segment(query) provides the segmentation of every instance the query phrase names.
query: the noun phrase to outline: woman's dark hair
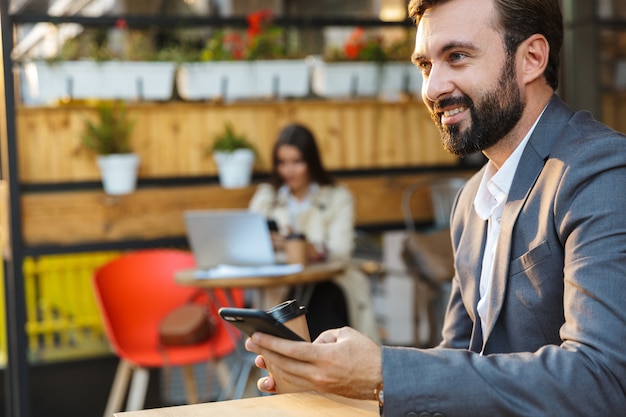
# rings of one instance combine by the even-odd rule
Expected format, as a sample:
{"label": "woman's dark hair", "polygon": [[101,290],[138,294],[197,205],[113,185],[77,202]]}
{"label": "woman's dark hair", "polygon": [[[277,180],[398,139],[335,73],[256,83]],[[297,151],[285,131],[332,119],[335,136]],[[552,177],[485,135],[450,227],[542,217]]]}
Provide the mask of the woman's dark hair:
{"label": "woman's dark hair", "polygon": [[274,187],[278,188],[283,185],[283,181],[278,172],[278,149],[284,145],[294,146],[299,150],[307,166],[309,175],[311,180],[321,185],[330,185],[334,184],[334,180],[326,171],[323,166],[315,139],[311,131],[303,125],[297,124],[290,124],[282,129],[274,145],[272,153],[272,167],[271,182]]}
{"label": "woman's dark hair", "polygon": [[[547,83],[556,91],[559,81],[560,52],[563,41],[563,20],[559,0],[494,0],[499,19],[498,24],[503,28],[504,36],[504,42],[508,55],[513,56],[520,44],[534,34],[541,34],[546,38],[550,48],[549,58],[544,74]],[[411,0],[408,7],[409,17],[418,23],[425,11],[439,4],[442,4],[452,0]]]}

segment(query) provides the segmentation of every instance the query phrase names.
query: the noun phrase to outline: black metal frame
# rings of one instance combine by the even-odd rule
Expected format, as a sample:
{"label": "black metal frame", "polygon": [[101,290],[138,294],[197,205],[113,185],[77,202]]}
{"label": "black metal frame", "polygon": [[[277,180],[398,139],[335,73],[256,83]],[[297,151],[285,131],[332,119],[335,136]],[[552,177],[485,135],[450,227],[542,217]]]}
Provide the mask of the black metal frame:
{"label": "black metal frame", "polygon": [[[13,24],[43,22],[56,24],[67,23],[75,23],[87,26],[96,26],[112,27],[121,19],[125,20],[129,27],[148,27],[152,26],[167,27],[192,27],[202,26],[225,27],[229,26],[236,27],[247,27],[247,21],[245,17],[225,17],[174,16],[152,15],[109,15],[97,17],[77,16],[52,16],[44,14],[16,14],[11,16]],[[413,26],[413,22],[409,19],[398,21],[384,21],[377,19],[357,19],[346,17],[321,17],[317,16],[303,17],[279,17],[273,20],[278,26],[293,27],[305,27],[346,26],[379,27],[396,27],[401,26],[409,28]]]}
{"label": "black metal frame", "polygon": [[24,254],[24,247],[21,227],[20,196],[21,191],[18,176],[17,149],[15,125],[15,111],[13,75],[13,64],[10,57],[13,46],[13,26],[8,12],[9,0],[2,0],[0,4],[0,25],[1,31],[5,110],[5,137],[7,155],[2,159],[6,165],[2,167],[2,177],[9,182],[9,229],[11,245],[7,259],[3,257],[3,266],[5,274],[5,301],[7,344],[7,359],[5,391],[7,416],[30,416],[29,369],[27,358],[27,337],[25,329],[26,315],[24,283],[22,269]]}

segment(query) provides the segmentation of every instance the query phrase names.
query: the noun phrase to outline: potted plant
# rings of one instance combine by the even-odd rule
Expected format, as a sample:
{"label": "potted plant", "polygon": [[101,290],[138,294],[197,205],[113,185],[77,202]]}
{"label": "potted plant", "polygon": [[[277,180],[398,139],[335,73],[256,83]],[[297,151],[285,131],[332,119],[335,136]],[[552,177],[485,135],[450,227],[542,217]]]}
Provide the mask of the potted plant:
{"label": "potted plant", "polygon": [[312,79],[312,91],[320,96],[330,98],[355,97],[373,97],[377,95],[379,90],[380,75],[382,64],[387,58],[382,43],[382,38],[371,34],[361,27],[356,27],[350,32],[348,37],[342,45],[328,48],[323,57],[312,57],[313,66]]}
{"label": "potted plant", "polygon": [[253,144],[250,143],[245,135],[235,133],[232,123],[226,123],[222,132],[216,135],[212,144],[208,150],[212,154],[217,165],[220,183],[223,188],[240,188],[249,185],[252,173],[252,169],[256,155],[256,150]]}
{"label": "potted plant", "polygon": [[247,15],[248,26],[245,32],[231,29],[216,30],[207,41],[198,62],[183,63],[177,76],[177,85],[180,96],[188,100],[209,99],[222,99],[227,100],[281,97],[303,97],[309,94],[310,65],[304,59],[288,51],[285,30],[273,24],[273,16],[270,10],[261,10]]}
{"label": "potted plant", "polygon": [[111,33],[103,29],[87,30],[75,37],[65,40],[55,55],[47,58],[24,63],[21,73],[24,81],[23,100],[25,104],[40,105],[75,99],[92,99],[153,100],[163,101],[171,98],[174,82],[175,71],[177,63],[171,60],[163,60],[152,44],[149,38],[138,31],[128,30],[125,19],[119,19]]}
{"label": "potted plant", "polygon": [[345,35],[342,31],[329,31],[326,50],[323,56],[313,56],[312,89],[319,96],[332,98],[384,96],[386,99],[397,100],[402,94],[419,95],[421,90],[421,74],[409,61],[414,45],[414,40],[408,33],[404,36],[383,36],[378,32],[373,32],[357,26]]}
{"label": "potted plant", "polygon": [[134,126],[134,122],[128,118],[125,104],[120,101],[113,101],[109,102],[103,101],[96,106],[97,114],[97,120],[85,120],[85,128],[81,137],[83,146],[97,155],[97,163],[102,175],[103,188],[106,193],[112,195],[121,195],[130,193],[135,190],[139,160],[139,156],[131,151],[130,136]]}
{"label": "potted plant", "polygon": [[382,68],[380,86],[380,94],[385,95],[387,99],[396,99],[401,95],[410,95],[417,96],[421,95],[422,76],[420,71],[410,61],[410,57],[413,51],[415,40],[409,32],[406,36],[398,38],[388,44],[385,48],[387,58]]}

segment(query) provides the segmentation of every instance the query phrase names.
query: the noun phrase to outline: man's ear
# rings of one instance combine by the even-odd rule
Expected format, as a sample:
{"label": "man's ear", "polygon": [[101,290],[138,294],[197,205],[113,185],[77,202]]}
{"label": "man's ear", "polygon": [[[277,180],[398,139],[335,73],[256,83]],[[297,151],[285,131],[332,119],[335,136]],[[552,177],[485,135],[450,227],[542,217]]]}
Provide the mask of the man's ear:
{"label": "man's ear", "polygon": [[549,57],[550,47],[548,41],[543,35],[535,34],[524,41],[518,48],[518,53],[521,58],[520,74],[524,83],[528,84],[543,76]]}

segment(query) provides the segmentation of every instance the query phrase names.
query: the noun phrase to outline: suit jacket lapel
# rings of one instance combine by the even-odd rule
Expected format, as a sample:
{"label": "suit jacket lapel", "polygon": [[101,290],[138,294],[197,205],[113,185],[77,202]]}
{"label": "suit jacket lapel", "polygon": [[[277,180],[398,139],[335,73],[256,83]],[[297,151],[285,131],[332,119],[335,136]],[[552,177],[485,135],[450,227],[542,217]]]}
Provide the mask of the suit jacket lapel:
{"label": "suit jacket lapel", "polygon": [[544,162],[533,150],[529,152],[527,148],[524,152],[514,179],[505,205],[494,259],[493,274],[489,296],[487,312],[487,329],[483,329],[483,348],[494,326],[503,305],[508,279],[508,269],[510,261],[510,255],[513,230],[522,207],[529,191],[542,169]]}
{"label": "suit jacket lapel", "polygon": [[[467,255],[466,265],[472,265],[473,271],[471,276],[480,277],[481,273],[482,260],[484,249],[487,222],[478,217],[475,213],[472,206],[472,214],[470,218],[470,222],[468,226],[470,230],[469,236],[481,237],[481,244],[476,244],[477,240],[472,243],[474,244],[464,245],[469,249],[463,252]],[[469,314],[474,323],[470,341],[470,350],[480,353],[483,342],[483,337],[480,324],[481,322],[477,310],[477,305],[480,298],[479,288],[480,278],[473,280],[463,280],[464,286],[461,293],[468,295],[473,310]]]}
{"label": "suit jacket lapel", "polygon": [[546,160],[555,141],[571,116],[571,110],[555,95],[550,102],[524,150],[514,177],[504,209],[494,262],[492,279],[487,312],[487,329],[483,329],[483,348],[484,348],[502,308],[506,292],[513,230],[516,224],[519,214],[530,191],[542,170]]}

